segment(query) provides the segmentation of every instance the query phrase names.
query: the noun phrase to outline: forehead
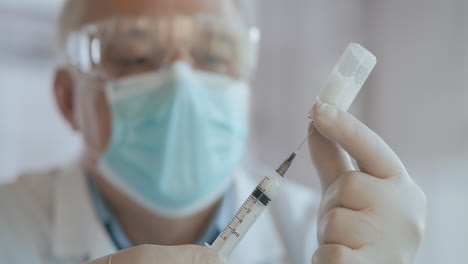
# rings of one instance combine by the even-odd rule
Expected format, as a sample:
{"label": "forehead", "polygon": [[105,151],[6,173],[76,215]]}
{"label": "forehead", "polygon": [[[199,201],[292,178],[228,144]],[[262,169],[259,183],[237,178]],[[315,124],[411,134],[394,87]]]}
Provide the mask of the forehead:
{"label": "forehead", "polygon": [[235,14],[234,0],[74,0],[79,2],[81,11],[76,26],[79,26],[115,16],[138,15],[161,16],[179,15],[208,14],[223,17],[229,17]]}

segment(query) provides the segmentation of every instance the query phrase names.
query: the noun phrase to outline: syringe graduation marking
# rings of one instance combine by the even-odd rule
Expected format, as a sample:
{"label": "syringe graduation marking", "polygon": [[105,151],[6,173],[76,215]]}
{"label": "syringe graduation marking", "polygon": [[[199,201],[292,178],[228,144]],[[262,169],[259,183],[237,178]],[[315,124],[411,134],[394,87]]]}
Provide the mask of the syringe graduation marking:
{"label": "syringe graduation marking", "polygon": [[239,216],[244,212],[249,214],[251,208],[247,206],[250,203],[257,204],[255,203],[260,202],[263,206],[267,206],[271,200],[264,192],[260,186],[264,185],[266,181],[272,180],[267,176],[265,176],[248,198],[242,205],[240,210],[236,212],[235,217],[232,218],[226,228],[222,231],[221,236],[223,240],[227,240],[226,233],[229,228],[229,233],[235,234],[238,238],[238,234],[235,229],[230,226],[233,226],[236,219],[238,223],[243,223],[243,218]]}
{"label": "syringe graduation marking", "polygon": [[260,183],[260,184],[257,185],[256,189],[252,192],[251,196],[258,200],[259,202],[265,206],[269,205],[268,204],[271,200],[264,192],[260,187],[261,186],[264,184],[265,180],[269,180],[271,179],[267,177],[269,176],[265,176]]}
{"label": "syringe graduation marking", "polygon": [[257,187],[252,194],[252,196],[259,200],[264,206],[267,206],[271,199],[267,196]]}

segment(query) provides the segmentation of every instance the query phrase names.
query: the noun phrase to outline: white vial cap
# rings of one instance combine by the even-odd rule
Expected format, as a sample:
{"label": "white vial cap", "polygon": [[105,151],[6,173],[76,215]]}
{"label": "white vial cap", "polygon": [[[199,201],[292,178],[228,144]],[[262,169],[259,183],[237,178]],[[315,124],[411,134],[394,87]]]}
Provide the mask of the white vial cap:
{"label": "white vial cap", "polygon": [[368,77],[376,64],[377,61],[375,56],[361,45],[354,43],[350,43],[344,52],[338,63],[330,74],[326,86],[321,91],[318,100],[324,102],[334,105],[343,111],[347,111]]}

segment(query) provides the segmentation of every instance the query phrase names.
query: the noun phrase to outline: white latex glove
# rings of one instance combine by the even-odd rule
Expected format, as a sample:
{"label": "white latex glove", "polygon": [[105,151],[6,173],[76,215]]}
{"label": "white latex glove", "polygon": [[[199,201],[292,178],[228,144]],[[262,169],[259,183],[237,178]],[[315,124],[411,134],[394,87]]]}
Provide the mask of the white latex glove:
{"label": "white latex glove", "polygon": [[177,246],[142,245],[120,251],[111,255],[106,256],[86,263],[87,264],[148,264],[152,263],[163,264],[217,264],[222,263],[216,255],[206,247],[202,246],[189,245]]}
{"label": "white latex glove", "polygon": [[[317,130],[308,138],[311,157],[320,177],[322,189],[322,199],[318,221],[318,233],[319,247],[312,259],[312,264],[392,264],[413,263],[415,256],[423,235],[426,215],[426,201],[424,193],[411,179],[398,157],[380,137],[348,113],[339,110],[334,106],[324,103],[318,103],[310,110]],[[355,170],[347,153],[357,161],[359,170]]]}

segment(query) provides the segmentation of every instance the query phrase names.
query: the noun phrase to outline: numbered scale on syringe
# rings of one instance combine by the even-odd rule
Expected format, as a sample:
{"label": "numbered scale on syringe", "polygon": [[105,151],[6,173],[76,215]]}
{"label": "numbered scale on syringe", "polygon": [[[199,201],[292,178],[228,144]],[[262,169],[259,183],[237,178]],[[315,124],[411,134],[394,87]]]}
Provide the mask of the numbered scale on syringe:
{"label": "numbered scale on syringe", "polygon": [[265,176],[262,180],[244,203],[236,213],[229,223],[211,246],[211,248],[217,251],[221,258],[227,258],[238,243],[247,232],[257,218],[277,193],[279,185],[279,182],[283,177],[276,173],[272,176]]}

